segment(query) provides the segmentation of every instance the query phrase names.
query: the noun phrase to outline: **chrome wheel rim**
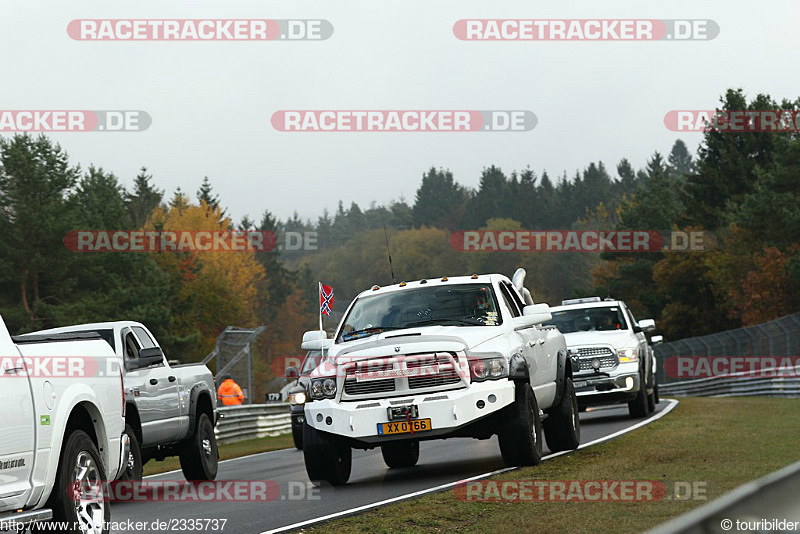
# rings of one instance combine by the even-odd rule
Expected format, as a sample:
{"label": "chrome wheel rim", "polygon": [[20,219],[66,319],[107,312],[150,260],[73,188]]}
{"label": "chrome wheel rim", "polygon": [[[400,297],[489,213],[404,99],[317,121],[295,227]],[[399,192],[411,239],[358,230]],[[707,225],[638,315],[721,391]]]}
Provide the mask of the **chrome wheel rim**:
{"label": "chrome wheel rim", "polygon": [[202,440],[202,447],[204,452],[206,456],[211,456],[212,450],[211,446],[210,439],[207,438]]}
{"label": "chrome wheel rim", "polygon": [[86,451],[81,451],[76,459],[73,479],[76,485],[75,506],[77,525],[82,533],[101,534],[103,530],[105,518],[105,506],[102,488],[103,480],[98,466],[91,455]]}

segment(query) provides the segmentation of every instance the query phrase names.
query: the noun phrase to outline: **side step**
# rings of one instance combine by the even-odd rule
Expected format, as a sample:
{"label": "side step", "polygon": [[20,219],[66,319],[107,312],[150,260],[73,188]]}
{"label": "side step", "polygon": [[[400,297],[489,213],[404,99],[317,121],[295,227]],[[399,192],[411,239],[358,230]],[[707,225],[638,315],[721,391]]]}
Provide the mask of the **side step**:
{"label": "side step", "polygon": [[33,523],[52,519],[53,515],[52,510],[48,509],[38,509],[40,510],[23,511],[0,514],[0,525],[11,530],[22,531]]}

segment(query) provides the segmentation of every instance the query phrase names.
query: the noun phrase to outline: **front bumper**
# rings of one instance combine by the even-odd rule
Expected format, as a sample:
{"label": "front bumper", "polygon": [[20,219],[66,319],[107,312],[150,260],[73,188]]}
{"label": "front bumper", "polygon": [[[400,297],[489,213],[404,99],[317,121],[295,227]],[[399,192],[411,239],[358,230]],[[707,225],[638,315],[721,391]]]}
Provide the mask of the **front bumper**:
{"label": "front bumper", "polygon": [[633,364],[633,370],[628,372],[616,373],[610,376],[606,375],[596,375],[576,374],[573,378],[578,404],[582,406],[617,403],[633,399],[637,394],[642,386],[637,364]]}
{"label": "front bumper", "polygon": [[120,454],[115,479],[120,477],[126,469],[129,458],[130,452],[130,438],[126,433],[122,433],[120,441]]}
{"label": "front bumper", "polygon": [[515,387],[512,381],[504,379],[474,383],[463,389],[409,395],[405,397],[341,402],[331,399],[313,401],[305,403],[305,419],[308,424],[318,430],[370,443],[412,438],[414,434],[402,434],[390,436],[378,436],[377,424],[389,422],[387,408],[413,404],[418,406],[420,419],[430,418],[433,430],[417,433],[417,437],[432,438],[447,437],[459,428],[474,422],[498,411],[514,401]]}

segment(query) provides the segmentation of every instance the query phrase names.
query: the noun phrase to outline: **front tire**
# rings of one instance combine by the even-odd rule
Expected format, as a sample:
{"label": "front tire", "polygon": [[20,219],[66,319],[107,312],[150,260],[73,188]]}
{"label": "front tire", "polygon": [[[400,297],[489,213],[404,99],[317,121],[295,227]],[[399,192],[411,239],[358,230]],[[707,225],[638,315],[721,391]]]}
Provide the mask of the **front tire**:
{"label": "front tire", "polygon": [[60,530],[71,534],[105,534],[111,517],[109,503],[104,501],[102,486],[107,480],[105,470],[96,447],[89,436],[83,431],[75,429],[65,440],[59,462],[55,484],[46,506],[53,510],[53,519],[51,524],[62,527],[67,526],[67,530]]}
{"label": "front tire", "polygon": [[199,417],[194,434],[187,444],[186,448],[181,453],[179,457],[182,471],[187,481],[211,481],[216,478],[218,470],[219,453],[213,426],[210,419],[206,413],[202,413]]}
{"label": "front tire", "polygon": [[292,435],[294,444],[297,450],[303,450],[303,426],[298,424],[292,423]]}
{"label": "front tire", "polygon": [[537,465],[542,462],[542,429],[537,402],[532,390],[526,382],[516,382],[515,402],[506,409],[505,418],[498,436],[502,458],[508,467]]}
{"label": "front tire", "polygon": [[138,481],[142,479],[143,473],[143,466],[140,445],[133,428],[126,423],[125,432],[128,436],[130,440],[130,450],[128,458],[126,461],[126,468],[117,480],[124,481]]}
{"label": "front tire", "polygon": [[417,464],[419,457],[419,441],[415,440],[402,440],[404,441],[390,442],[380,446],[383,458],[389,468],[399,468],[412,467]]}
{"label": "front tire", "polygon": [[640,378],[640,388],[635,398],[628,402],[629,412],[631,418],[643,418],[649,416],[649,405],[648,396],[646,392],[646,387],[644,379]]}
{"label": "front tire", "polygon": [[548,416],[543,425],[548,447],[552,452],[578,449],[580,442],[580,425],[578,405],[573,383],[571,378],[565,378],[564,389],[560,402],[548,412]]}
{"label": "front tire", "polygon": [[306,422],[304,426],[303,443],[304,462],[309,479],[316,485],[323,481],[335,486],[345,485],[350,478],[352,463],[352,449],[347,443],[333,435],[315,429]]}

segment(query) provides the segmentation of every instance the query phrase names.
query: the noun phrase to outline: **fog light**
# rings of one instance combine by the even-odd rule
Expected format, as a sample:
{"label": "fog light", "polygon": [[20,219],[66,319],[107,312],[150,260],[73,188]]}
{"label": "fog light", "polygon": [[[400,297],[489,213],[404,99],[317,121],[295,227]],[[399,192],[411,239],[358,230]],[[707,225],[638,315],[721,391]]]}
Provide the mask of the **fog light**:
{"label": "fog light", "polygon": [[477,408],[479,409],[483,409],[485,406],[485,402],[482,400],[478,400],[476,404]]}
{"label": "fog light", "polygon": [[492,403],[496,402],[497,398],[494,394],[490,394],[487,399],[490,403]]}
{"label": "fog light", "polygon": [[320,414],[317,414],[316,418],[317,422],[322,422],[323,418],[323,416],[320,412]]}
{"label": "fog light", "polygon": [[626,389],[632,389],[633,385],[634,385],[634,381],[632,377],[627,377],[625,381],[626,387]]}
{"label": "fog light", "polygon": [[332,423],[332,418],[329,416],[328,416],[325,421],[327,425],[331,425]]}

